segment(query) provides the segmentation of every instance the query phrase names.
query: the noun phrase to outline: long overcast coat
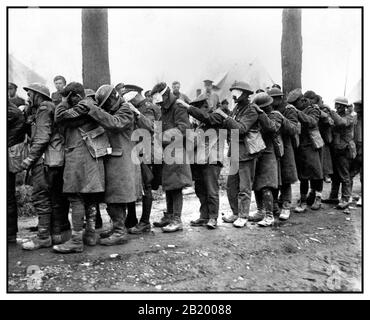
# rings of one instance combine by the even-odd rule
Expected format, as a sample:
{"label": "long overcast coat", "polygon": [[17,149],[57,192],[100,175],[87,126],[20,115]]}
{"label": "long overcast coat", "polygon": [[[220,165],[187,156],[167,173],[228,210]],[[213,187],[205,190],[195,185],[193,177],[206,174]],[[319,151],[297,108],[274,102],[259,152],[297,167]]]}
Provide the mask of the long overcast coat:
{"label": "long overcast coat", "polygon": [[323,173],[320,153],[319,149],[315,149],[313,145],[312,141],[310,137],[309,131],[313,129],[318,129],[318,124],[321,112],[318,107],[312,106],[308,106],[302,111],[298,111],[298,118],[300,122],[302,127],[300,137],[300,144],[296,154],[296,161],[298,172],[298,176],[300,180],[309,179],[309,180],[314,179],[318,180],[323,179]]}
{"label": "long overcast coat", "polygon": [[130,157],[135,144],[131,139],[131,135],[134,129],[134,115],[127,104],[120,101],[108,112],[94,105],[92,105],[88,114],[92,118],[106,130],[112,149],[112,154],[107,156],[105,159],[106,187],[105,194],[105,203],[127,203],[136,201],[138,197],[138,185],[137,181],[139,178],[140,170],[138,165],[134,164]]}
{"label": "long overcast coat", "polygon": [[[183,141],[185,142],[186,129],[190,129],[191,127],[187,110],[184,106],[176,102],[176,97],[170,92],[170,98],[166,105],[161,107],[162,134],[174,132],[180,132],[184,137]],[[162,187],[165,191],[181,189],[192,185],[192,178],[190,166],[189,164],[169,164],[163,163],[162,170]],[[163,149],[171,142],[162,141]]]}

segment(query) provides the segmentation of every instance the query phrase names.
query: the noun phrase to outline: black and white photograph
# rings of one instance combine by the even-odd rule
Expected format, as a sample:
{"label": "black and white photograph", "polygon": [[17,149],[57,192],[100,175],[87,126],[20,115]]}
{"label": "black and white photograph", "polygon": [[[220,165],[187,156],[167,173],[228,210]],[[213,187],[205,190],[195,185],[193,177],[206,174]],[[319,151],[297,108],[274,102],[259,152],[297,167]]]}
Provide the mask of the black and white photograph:
{"label": "black and white photograph", "polygon": [[[228,294],[254,294],[273,293],[364,294],[363,155],[364,125],[363,120],[364,9],[362,5],[328,7],[286,6],[277,4],[273,7],[162,6],[110,6],[104,3],[88,5],[70,2],[41,6],[8,5],[2,8],[6,21],[4,86],[7,90],[7,123],[3,125],[4,134],[3,177],[5,248],[3,263],[6,295],[26,294],[36,298],[43,293],[96,294],[133,294],[135,299],[145,293],[157,298],[164,294],[201,294],[204,300],[210,294],[224,293],[218,298],[226,300]],[[229,315],[230,309],[224,302],[209,310],[212,314]],[[155,311],[146,306],[137,312],[148,315]]]}

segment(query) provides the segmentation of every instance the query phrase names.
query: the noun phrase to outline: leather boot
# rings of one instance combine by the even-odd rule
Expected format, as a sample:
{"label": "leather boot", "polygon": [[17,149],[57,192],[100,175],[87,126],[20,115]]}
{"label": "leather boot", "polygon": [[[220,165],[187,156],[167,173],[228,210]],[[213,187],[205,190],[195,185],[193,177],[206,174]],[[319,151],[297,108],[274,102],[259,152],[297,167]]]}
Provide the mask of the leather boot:
{"label": "leather boot", "polygon": [[191,226],[198,227],[204,226],[208,223],[208,219],[199,218],[195,220],[192,220],[190,223]]}
{"label": "leather boot", "polygon": [[316,195],[315,200],[311,207],[312,210],[319,210],[321,207],[321,198],[320,196],[317,196]]}
{"label": "leather boot", "polygon": [[140,234],[148,232],[150,232],[151,228],[151,226],[149,222],[144,222],[140,221],[135,227],[128,229],[128,232],[131,234]]}
{"label": "leather boot", "polygon": [[28,241],[22,244],[22,249],[31,251],[33,250],[37,250],[41,248],[47,248],[52,246],[52,239],[50,235],[46,238],[41,238],[37,236],[36,238],[28,240]]}
{"label": "leather boot", "polygon": [[174,217],[171,221],[167,226],[162,227],[162,231],[165,232],[174,232],[178,231],[183,230],[183,227],[182,222],[180,217]]}
{"label": "leather boot", "polygon": [[258,221],[258,226],[265,227],[272,226],[274,223],[274,216],[272,212],[271,211],[267,211],[265,216],[263,220],[259,222]]}
{"label": "leather boot", "polygon": [[78,253],[83,252],[84,247],[83,244],[83,232],[82,230],[80,231],[72,231],[72,236],[70,240],[62,244],[53,246],[53,250],[60,253]]}
{"label": "leather boot", "polygon": [[283,221],[285,221],[289,219],[290,215],[290,203],[288,201],[284,201],[283,204],[280,215],[279,214],[279,219]]}
{"label": "leather boot", "polygon": [[171,215],[169,214],[165,211],[163,212],[164,214],[160,221],[155,222],[152,224],[156,227],[163,227],[168,225],[171,221]]}
{"label": "leather boot", "polygon": [[83,234],[83,243],[89,246],[95,246],[97,243],[98,238],[95,229],[97,210],[96,205],[89,205],[86,212],[86,225],[85,230]]}
{"label": "leather boot", "polygon": [[110,210],[110,212],[109,213],[113,222],[113,230],[112,234],[108,237],[101,239],[100,242],[101,245],[110,246],[116,245],[123,244],[128,242],[127,231],[126,227],[125,226],[125,214],[124,210],[120,210],[120,208],[115,208],[114,210]]}

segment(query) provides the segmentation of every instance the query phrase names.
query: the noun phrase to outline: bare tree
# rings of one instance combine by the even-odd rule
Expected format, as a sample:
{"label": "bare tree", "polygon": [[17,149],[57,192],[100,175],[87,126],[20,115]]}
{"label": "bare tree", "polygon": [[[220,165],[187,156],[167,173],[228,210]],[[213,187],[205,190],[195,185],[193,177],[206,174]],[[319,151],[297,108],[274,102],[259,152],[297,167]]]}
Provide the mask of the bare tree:
{"label": "bare tree", "polygon": [[84,87],[96,90],[101,84],[110,84],[110,77],[108,47],[108,14],[107,9],[82,9],[82,60],[83,68],[82,70]]}
{"label": "bare tree", "polygon": [[282,36],[281,47],[282,69],[282,84],[284,93],[287,93],[296,88],[301,88],[302,57],[302,46],[301,23],[301,9],[284,9],[282,15]]}

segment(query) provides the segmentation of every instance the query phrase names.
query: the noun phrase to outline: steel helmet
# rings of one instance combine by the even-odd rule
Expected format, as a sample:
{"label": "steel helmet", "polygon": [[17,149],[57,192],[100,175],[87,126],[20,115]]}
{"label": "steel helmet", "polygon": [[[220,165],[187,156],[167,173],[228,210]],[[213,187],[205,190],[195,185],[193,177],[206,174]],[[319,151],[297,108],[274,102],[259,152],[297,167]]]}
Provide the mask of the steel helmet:
{"label": "steel helmet", "polygon": [[26,91],[30,91],[29,90],[36,92],[40,94],[44,97],[48,99],[47,100],[51,101],[52,100],[50,97],[50,92],[48,88],[44,85],[39,83],[33,83],[25,87],[22,88]]}
{"label": "steel helmet", "polygon": [[273,98],[266,93],[265,92],[261,92],[261,93],[256,94],[251,102],[256,104],[261,108],[262,108],[272,104],[273,100]]}
{"label": "steel helmet", "polygon": [[111,94],[114,89],[114,87],[113,85],[105,84],[98,88],[95,94],[95,99],[97,102],[99,107],[102,107],[108,98]]}
{"label": "steel helmet", "polygon": [[301,89],[299,88],[297,88],[293,90],[288,93],[287,97],[287,101],[288,103],[292,103],[296,101],[303,96],[302,93]]}
{"label": "steel helmet", "polygon": [[335,104],[339,104],[347,106],[349,105],[348,103],[348,99],[345,97],[339,96],[341,97],[337,97],[334,101]]}
{"label": "steel helmet", "polygon": [[271,97],[277,97],[281,96],[280,97],[284,95],[282,91],[278,88],[277,87],[273,87],[273,88],[267,91],[268,95]]}
{"label": "steel helmet", "polygon": [[234,89],[245,91],[249,92],[249,93],[253,94],[253,91],[249,84],[245,82],[241,81],[235,81],[232,85],[230,89],[228,90],[232,91]]}

